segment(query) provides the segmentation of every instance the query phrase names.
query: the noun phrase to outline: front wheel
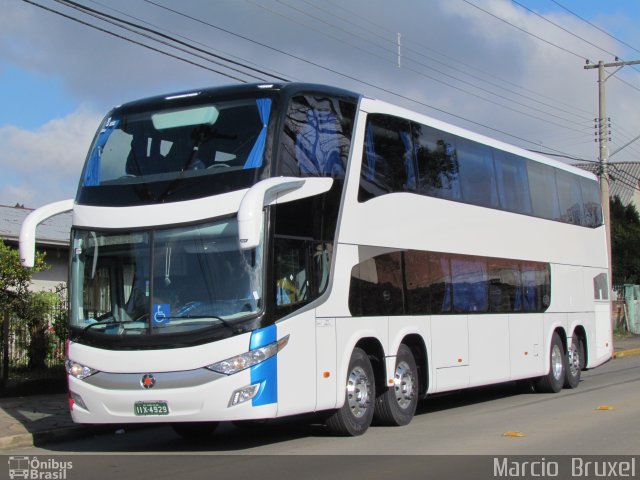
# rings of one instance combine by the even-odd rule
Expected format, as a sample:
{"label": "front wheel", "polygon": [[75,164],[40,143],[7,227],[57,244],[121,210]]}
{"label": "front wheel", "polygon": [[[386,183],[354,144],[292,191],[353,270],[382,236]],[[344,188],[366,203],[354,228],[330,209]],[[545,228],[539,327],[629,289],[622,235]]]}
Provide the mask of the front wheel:
{"label": "front wheel", "polygon": [[535,386],[537,391],[543,393],[558,393],[562,388],[564,383],[567,364],[567,356],[565,353],[561,338],[557,332],[553,333],[550,348],[550,364],[548,373],[538,379]]}
{"label": "front wheel", "polygon": [[351,356],[348,369],[344,405],[333,413],[325,423],[333,434],[343,436],[355,436],[362,435],[369,427],[373,418],[374,408],[375,388],[374,373],[369,359],[366,353],[360,348],[355,348]]}
{"label": "front wheel", "polygon": [[571,341],[571,345],[569,349],[567,361],[568,365],[565,376],[564,387],[573,389],[577,387],[580,381],[581,371],[584,366],[584,345],[581,338],[574,334]]}
{"label": "front wheel", "polygon": [[412,352],[406,345],[401,344],[396,357],[396,362],[394,374],[394,384],[377,396],[376,401],[374,415],[375,420],[381,425],[394,426],[403,426],[409,424],[414,416],[417,405],[418,397],[418,379],[416,363]]}

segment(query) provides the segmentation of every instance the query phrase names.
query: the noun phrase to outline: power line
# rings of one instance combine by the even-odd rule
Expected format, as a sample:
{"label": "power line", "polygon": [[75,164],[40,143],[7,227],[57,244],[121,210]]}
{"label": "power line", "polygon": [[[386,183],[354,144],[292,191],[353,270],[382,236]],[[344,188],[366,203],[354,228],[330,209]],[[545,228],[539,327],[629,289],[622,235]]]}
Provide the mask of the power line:
{"label": "power line", "polygon": [[143,43],[139,41],[124,36],[85,21],[79,19],[72,16],[43,5],[41,5],[31,0],[21,0],[24,2],[52,13],[102,32],[117,38],[137,45],[150,50],[170,57],[184,62],[203,69],[207,70],[243,83],[247,81],[224,72],[200,64],[194,61],[189,60],[183,57],[178,56]]}
{"label": "power line", "polygon": [[498,20],[509,25],[514,28],[545,43],[569,54],[586,61],[588,58],[570,50],[554,43],[539,36],[500,17],[491,12],[480,7],[474,4],[468,0],[460,0],[473,7]]}
{"label": "power line", "polygon": [[632,175],[620,168],[614,162],[609,164],[610,169],[614,170],[618,174],[625,177],[621,178],[619,177],[617,178],[614,176],[613,180],[621,183],[629,188],[633,190],[640,190],[638,184],[638,178],[633,177]]}
{"label": "power line", "polygon": [[[411,41],[420,48],[431,52],[464,67],[505,84],[533,94],[551,101],[557,104],[560,104],[581,112],[591,115],[592,112],[564,102],[560,99],[552,97],[525,87],[510,81],[501,76],[497,76],[445,54],[426,45],[415,41]],[[355,25],[366,31],[371,32],[355,22],[355,19],[360,19],[373,26],[378,31],[384,31],[391,32],[384,26],[373,22],[365,17],[362,12],[356,12],[336,3],[330,1],[334,7],[344,11],[351,15],[354,19],[346,20],[339,16],[333,11],[329,12],[332,16],[336,16],[351,25]],[[462,70],[428,56],[418,50],[411,48],[409,45],[405,44],[403,49],[416,54],[431,61],[435,61],[463,74],[471,76],[473,78],[479,78]],[[377,37],[393,43],[378,33],[372,33]],[[317,9],[320,9],[316,5],[312,5]],[[480,80],[489,83],[485,79]],[[309,1],[302,0],[309,4]],[[502,85],[500,88],[505,89]]]}
{"label": "power line", "polygon": [[[209,23],[197,19],[149,0],[144,1],[183,16],[244,39],[311,65],[394,96],[459,119],[469,123],[526,143],[537,145],[537,143],[522,137],[461,116],[406,96],[383,87],[343,73],[322,65],[248,38]],[[246,81],[231,74],[207,67],[198,63],[180,56],[172,54],[126,36],[118,34],[59,11],[44,6],[29,0],[22,1],[43,9],[110,35],[144,47],[151,50],[233,79],[245,84]],[[143,33],[128,29],[117,23],[122,19],[115,18],[111,23],[116,22],[115,25],[138,35],[145,36]],[[173,45],[146,35],[149,38],[172,48],[178,48]],[[69,0],[55,0],[61,3],[76,3]],[[95,18],[105,21],[105,19],[94,15]],[[565,153],[548,147],[551,150],[560,153]],[[102,11],[95,14],[102,15]],[[148,27],[142,27],[143,31]],[[192,52],[184,52],[192,55]],[[249,75],[245,71],[243,75]]]}
{"label": "power line", "polygon": [[595,24],[587,20],[560,3],[555,0],[550,0],[555,4],[569,13],[574,16],[578,18],[592,27],[623,45],[627,46],[638,53],[640,53],[640,50],[614,36],[605,30],[599,27]]}
{"label": "power line", "polygon": [[[82,12],[96,18],[124,29],[166,45],[183,52],[211,62],[245,75],[260,81],[265,81],[265,79],[250,73],[244,72],[235,68],[201,56],[200,54],[210,56],[228,63],[232,65],[239,66],[252,72],[268,76],[273,76],[272,74],[245,64],[211,52],[183,41],[154,29],[119,18],[83,5],[71,0],[53,0],[56,2]],[[175,46],[128,27],[146,32],[159,37],[163,39],[189,49],[188,51],[180,47]],[[276,80],[287,81],[287,79],[275,76]],[[194,53],[191,50],[198,53]]]}
{"label": "power line", "polygon": [[[492,86],[501,90],[501,95],[496,93],[478,86],[478,85],[459,78],[437,69],[430,65],[425,64],[407,55],[403,56],[404,59],[442,75],[478,89],[487,93],[503,98],[505,91],[528,100],[561,112],[583,119],[590,118],[558,107],[557,103],[562,103],[561,101],[547,97],[549,99],[553,101],[556,105],[552,105],[527,95],[521,93],[480,77],[427,55],[404,44],[404,50],[412,53],[444,66],[449,69]],[[337,29],[344,33],[366,41],[371,41],[360,35],[356,35],[351,28],[351,30],[344,29],[300,9],[289,5],[282,0],[277,1],[305,15],[318,20],[325,24]],[[348,21],[341,16],[320,7],[306,0],[302,0],[311,7],[322,12],[330,14],[332,18],[337,18],[353,27],[354,23]],[[489,77],[497,79],[506,84],[510,84],[525,91],[529,90],[522,87],[495,76],[489,75],[482,71],[461,62],[458,62],[469,68],[476,70]],[[391,45],[395,48],[397,44],[376,32],[358,26],[375,37],[380,38]],[[575,124],[575,121],[558,115],[553,115],[544,110],[536,109],[538,111]],[[377,45],[385,51],[394,55],[397,53],[395,49],[387,48]],[[273,13],[283,16],[282,14],[269,9],[255,2],[250,2]],[[451,58],[425,46],[421,46],[424,48],[450,59]],[[512,100],[513,102],[528,108],[535,108],[523,103]],[[536,92],[530,91],[533,93],[544,98],[544,96]],[[321,34],[326,35],[326,32],[319,30]],[[592,113],[584,110],[582,111],[590,115]],[[345,7],[341,9],[350,12]],[[284,16],[290,20],[295,21],[289,17]],[[390,63],[388,59],[383,59]],[[382,29],[385,27],[377,26]]]}
{"label": "power line", "polygon": [[[622,58],[619,55],[604,49],[588,40],[555,23],[543,16],[514,0],[512,0],[513,2],[542,19],[571,35],[592,46],[612,56],[617,60]],[[599,27],[588,21],[554,0],[550,0],[554,3],[572,15],[575,16],[592,27],[605,34],[620,43],[621,43],[638,52],[640,51],[625,42],[618,39]],[[619,80],[634,89],[640,91],[640,89],[620,79]],[[637,71],[639,70],[635,66],[631,65],[631,68]]]}
{"label": "power line", "polygon": [[[548,116],[580,126],[576,121],[569,119],[512,99],[510,100],[510,104],[522,106],[532,111],[540,112],[548,117],[543,118],[534,114],[529,111],[526,112],[500,102],[485,97],[461,87],[405,65],[403,69],[453,89],[513,112],[529,117],[542,122],[548,125],[552,125],[582,133],[585,131],[576,129],[576,128],[549,120]],[[421,63],[414,60],[418,65],[436,72],[445,77],[503,100],[504,96],[457,77],[451,75],[427,65]],[[255,1],[247,0],[252,4],[273,14],[317,31],[321,34],[330,38],[347,43],[343,40],[335,37],[323,30],[301,23],[281,12],[275,11]],[[380,56],[355,45],[348,43],[352,47],[371,55],[388,63],[396,64],[389,59]],[[307,13],[299,9],[291,7],[292,9],[301,13],[308,15]],[[323,21],[323,24],[335,27],[335,25]],[[322,20],[317,17],[311,16],[314,20]],[[395,54],[395,51],[388,51]],[[277,0],[282,4],[281,0]]]}
{"label": "power line", "polygon": [[[170,7],[160,4],[153,0],[142,0],[145,2],[182,17],[236,37],[269,50],[318,68],[393,96],[430,109],[486,129],[525,143],[538,146],[539,143],[524,138],[519,136],[468,118],[464,117],[396,92],[386,88],[336,70],[291,53],[229,30],[214,24],[192,16]],[[547,148],[560,154],[566,153],[549,147]]]}
{"label": "power line", "polygon": [[581,162],[584,162],[597,164],[599,161],[585,159],[562,153],[551,153],[547,151],[542,151],[530,149],[527,149],[529,152],[541,154],[554,157],[559,157],[568,159]]}
{"label": "power line", "polygon": [[[113,7],[96,0],[86,0],[91,3],[112,11],[129,18],[145,24],[158,30],[161,30],[176,37],[200,46],[207,49],[207,52],[215,51],[222,55],[233,58],[241,62],[265,69],[266,68],[259,65],[226,52],[216,49],[212,46],[172,31],[126,12]],[[286,81],[285,76],[283,73],[270,69],[271,71],[276,73],[279,77],[268,72],[263,72],[274,79],[284,78],[283,81]]]}
{"label": "power line", "polygon": [[529,12],[559,29],[602,51],[617,58],[617,55],[604,49],[588,40],[576,34],[552,21],[540,14],[520,3],[516,0],[510,0],[515,4],[519,6]]}

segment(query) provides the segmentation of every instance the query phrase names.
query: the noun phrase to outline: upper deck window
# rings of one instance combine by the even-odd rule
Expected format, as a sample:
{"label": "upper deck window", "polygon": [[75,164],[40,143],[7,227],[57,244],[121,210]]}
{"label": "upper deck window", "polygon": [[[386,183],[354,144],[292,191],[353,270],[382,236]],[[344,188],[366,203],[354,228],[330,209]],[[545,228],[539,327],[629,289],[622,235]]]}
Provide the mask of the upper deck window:
{"label": "upper deck window", "polygon": [[319,176],[343,179],[346,171],[356,107],[353,101],[320,94],[307,94],[293,97],[286,111],[283,130],[280,142],[278,158],[278,174],[294,176]]}
{"label": "upper deck window", "polygon": [[144,110],[136,109],[116,109],[107,117],[93,143],[82,178],[78,199],[80,203],[107,205],[126,205],[185,200],[250,186],[263,177],[267,130],[272,108],[272,99],[250,97],[182,106],[169,106],[165,104]]}
{"label": "upper deck window", "polygon": [[144,100],[113,109],[102,124],[90,150],[81,179],[76,201],[80,204],[103,206],[129,206],[186,201],[246,189],[271,176],[326,176],[342,180],[345,175],[358,99],[347,92],[310,86],[309,91],[294,83],[272,88],[238,87],[210,90],[195,94]]}
{"label": "upper deck window", "polygon": [[368,115],[364,132],[358,201],[363,202],[382,195],[399,192],[408,192],[537,217],[592,228],[602,226],[602,215],[597,182],[574,173],[454,134],[394,116],[374,113]]}

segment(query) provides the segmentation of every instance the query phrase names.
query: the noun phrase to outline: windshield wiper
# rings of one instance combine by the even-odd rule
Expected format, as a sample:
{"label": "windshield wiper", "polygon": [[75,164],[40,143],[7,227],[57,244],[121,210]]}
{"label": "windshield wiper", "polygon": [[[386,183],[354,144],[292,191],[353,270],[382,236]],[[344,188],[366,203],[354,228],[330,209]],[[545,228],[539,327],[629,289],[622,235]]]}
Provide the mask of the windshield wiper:
{"label": "windshield wiper", "polygon": [[[135,323],[141,323],[139,322],[146,323],[142,320],[127,320],[125,321],[116,321],[100,322],[98,321],[89,325],[85,327],[83,327],[83,332],[85,332],[93,327],[98,326],[104,326],[106,331],[107,327],[111,325],[121,325]],[[146,325],[145,328],[147,328]]]}
{"label": "windshield wiper", "polygon": [[217,320],[227,328],[231,328],[230,324],[225,320],[217,316],[213,315],[185,315],[181,316],[171,316],[167,318],[172,319],[178,319],[197,320],[208,319]]}

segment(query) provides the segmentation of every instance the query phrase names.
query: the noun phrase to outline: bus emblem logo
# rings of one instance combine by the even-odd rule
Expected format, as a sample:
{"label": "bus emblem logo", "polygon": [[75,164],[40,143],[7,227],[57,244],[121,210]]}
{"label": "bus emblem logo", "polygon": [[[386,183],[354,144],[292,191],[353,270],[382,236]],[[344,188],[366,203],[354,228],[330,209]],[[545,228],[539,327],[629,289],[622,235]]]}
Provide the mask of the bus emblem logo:
{"label": "bus emblem logo", "polygon": [[141,386],[146,389],[150,389],[154,386],[156,382],[155,377],[151,374],[146,374],[142,376],[141,381]]}

